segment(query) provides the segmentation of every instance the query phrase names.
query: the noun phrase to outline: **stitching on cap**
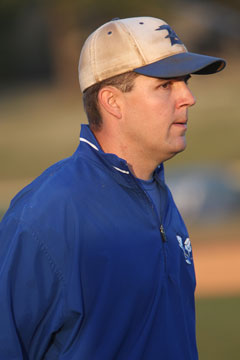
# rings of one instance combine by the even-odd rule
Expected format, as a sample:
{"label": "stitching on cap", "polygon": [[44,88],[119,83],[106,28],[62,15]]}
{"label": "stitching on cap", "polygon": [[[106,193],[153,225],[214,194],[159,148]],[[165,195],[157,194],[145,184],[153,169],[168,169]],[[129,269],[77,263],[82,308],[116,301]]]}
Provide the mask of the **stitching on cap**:
{"label": "stitching on cap", "polygon": [[147,62],[142,52],[141,48],[135,38],[135,37],[127,26],[123,22],[119,22],[119,26],[121,26],[124,31],[128,34],[130,39],[133,43],[136,50],[140,56],[142,60],[146,65],[147,63]]}
{"label": "stitching on cap", "polygon": [[92,67],[92,72],[94,76],[96,82],[100,81],[97,75],[96,66],[96,48],[95,44],[96,42],[96,38],[98,34],[97,30],[96,32],[93,33],[93,36],[90,49],[90,59],[92,59],[91,63]]}

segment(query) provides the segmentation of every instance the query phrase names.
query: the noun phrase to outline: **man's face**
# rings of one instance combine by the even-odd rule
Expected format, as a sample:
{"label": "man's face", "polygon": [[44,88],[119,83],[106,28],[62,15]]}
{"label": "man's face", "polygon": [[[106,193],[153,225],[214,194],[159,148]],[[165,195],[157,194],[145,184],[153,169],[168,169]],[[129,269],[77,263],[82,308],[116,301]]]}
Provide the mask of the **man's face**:
{"label": "man's face", "polygon": [[189,89],[187,83],[189,76],[185,77],[170,79],[160,79],[140,75],[135,80],[134,88],[129,92],[123,94],[123,112],[124,114],[121,126],[127,144],[131,144],[131,148],[142,155],[144,160],[150,160],[156,162],[157,164],[170,158],[179,152],[183,151],[186,146],[186,141],[185,136],[187,128],[188,114],[188,107],[195,105],[195,99]]}

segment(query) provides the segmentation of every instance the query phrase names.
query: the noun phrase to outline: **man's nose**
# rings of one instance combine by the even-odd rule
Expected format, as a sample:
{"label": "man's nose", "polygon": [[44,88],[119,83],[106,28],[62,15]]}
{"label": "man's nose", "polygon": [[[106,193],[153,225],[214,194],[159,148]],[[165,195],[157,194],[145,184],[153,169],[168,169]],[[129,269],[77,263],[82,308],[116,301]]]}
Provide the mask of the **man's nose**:
{"label": "man's nose", "polygon": [[196,103],[196,99],[192,92],[189,88],[188,84],[184,81],[180,81],[182,82],[179,82],[179,103],[178,101],[179,107],[184,106],[190,107],[194,105]]}

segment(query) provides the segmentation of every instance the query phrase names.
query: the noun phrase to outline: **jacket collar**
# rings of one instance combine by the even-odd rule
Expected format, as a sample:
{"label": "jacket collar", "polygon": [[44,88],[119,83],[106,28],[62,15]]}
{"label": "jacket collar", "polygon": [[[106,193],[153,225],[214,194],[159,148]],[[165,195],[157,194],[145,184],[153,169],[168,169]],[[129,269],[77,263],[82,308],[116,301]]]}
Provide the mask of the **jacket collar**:
{"label": "jacket collar", "polygon": [[[82,124],[81,126],[80,139],[80,143],[75,153],[96,161],[97,159],[111,171],[112,175],[118,180],[126,182],[126,181],[130,184],[135,175],[132,175],[128,167],[126,160],[119,158],[117,155],[103,152],[98,142],[93,133],[90,129],[89,125]],[[154,170],[154,175],[156,179],[162,182],[166,181],[165,180],[164,175],[164,167],[162,163]]]}

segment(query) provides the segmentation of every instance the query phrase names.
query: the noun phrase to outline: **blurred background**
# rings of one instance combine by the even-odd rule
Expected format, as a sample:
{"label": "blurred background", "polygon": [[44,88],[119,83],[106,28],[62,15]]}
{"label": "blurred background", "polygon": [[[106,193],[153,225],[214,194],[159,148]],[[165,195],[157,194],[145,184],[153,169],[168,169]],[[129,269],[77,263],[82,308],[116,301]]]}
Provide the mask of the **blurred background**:
{"label": "blurred background", "polygon": [[175,198],[188,226],[194,252],[197,277],[197,332],[200,359],[239,359],[240,349],[240,236],[239,232],[240,198],[239,86],[240,80],[239,64],[240,48],[240,3],[236,0],[174,0],[167,2],[160,0],[123,0],[119,1],[109,0],[1,0],[0,9],[0,218],[4,214],[12,197],[24,186],[51,164],[71,154],[77,146],[81,123],[87,122],[83,111],[77,73],[79,55],[84,39],[97,27],[115,17],[141,16],[145,15],[163,18],[172,26],[189,50],[226,58],[228,65],[222,73],[210,76],[193,76],[189,84],[198,102],[190,111],[188,134],[188,146],[185,152],[166,163],[166,176]]}

